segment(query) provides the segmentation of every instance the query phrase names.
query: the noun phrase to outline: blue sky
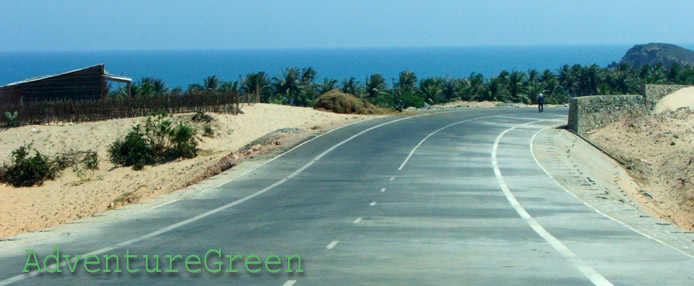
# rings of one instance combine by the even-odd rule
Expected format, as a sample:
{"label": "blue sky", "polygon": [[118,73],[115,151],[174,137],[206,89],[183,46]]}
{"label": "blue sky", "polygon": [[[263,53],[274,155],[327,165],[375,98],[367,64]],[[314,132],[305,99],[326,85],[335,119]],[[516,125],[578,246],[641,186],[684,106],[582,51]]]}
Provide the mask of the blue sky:
{"label": "blue sky", "polygon": [[631,44],[653,42],[694,43],[694,1],[588,0],[575,1],[549,0],[502,1],[494,0],[465,1],[429,0],[349,0],[333,1],[323,0],[269,1],[262,0],[228,1],[190,0],[182,1],[144,0],[137,1],[67,0],[55,1],[33,0],[0,0],[0,50],[5,51],[206,49],[365,47],[477,46],[496,45],[564,45],[587,44]]}

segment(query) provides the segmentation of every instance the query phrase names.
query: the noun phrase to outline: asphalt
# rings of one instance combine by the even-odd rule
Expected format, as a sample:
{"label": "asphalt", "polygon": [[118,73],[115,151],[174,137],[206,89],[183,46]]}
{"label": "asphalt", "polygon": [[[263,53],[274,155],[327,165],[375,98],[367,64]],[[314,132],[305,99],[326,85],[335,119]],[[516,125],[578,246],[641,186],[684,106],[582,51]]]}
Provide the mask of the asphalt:
{"label": "asphalt", "polygon": [[[494,109],[446,111],[414,117],[386,117],[354,124],[319,137],[244,176],[215,188],[150,210],[139,212],[122,219],[30,242],[0,242],[0,285],[109,285],[113,284],[152,285],[446,285],[693,285],[694,259],[640,234],[598,213],[555,183],[534,160],[530,147],[532,136],[540,130],[566,121],[567,109],[548,109],[540,114],[531,109]],[[161,267],[168,266],[167,254],[196,254],[202,257],[208,249],[220,249],[226,255],[279,255],[286,270],[285,255],[301,255],[302,273],[247,273],[242,262],[234,264],[239,273],[187,273],[182,262],[175,264],[180,273],[126,273],[124,261],[120,260],[122,273],[86,273],[80,261],[76,273],[70,274],[64,264],[61,274],[21,274],[28,256],[23,249],[35,249],[41,260],[57,246],[63,254],[115,254],[123,257],[127,249],[131,254],[159,255]],[[144,263],[141,257],[134,265],[143,269]]]}

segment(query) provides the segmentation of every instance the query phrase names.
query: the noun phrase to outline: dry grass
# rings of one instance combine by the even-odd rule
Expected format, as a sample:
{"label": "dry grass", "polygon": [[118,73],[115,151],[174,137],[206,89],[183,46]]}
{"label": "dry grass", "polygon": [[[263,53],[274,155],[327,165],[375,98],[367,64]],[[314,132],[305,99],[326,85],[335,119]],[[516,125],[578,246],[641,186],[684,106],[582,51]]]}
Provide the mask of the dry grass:
{"label": "dry grass", "polygon": [[385,110],[381,109],[363,99],[358,98],[353,95],[342,92],[336,89],[330,90],[332,91],[327,92],[319,97],[314,105],[315,109],[331,111],[336,113],[349,114],[384,114]]}

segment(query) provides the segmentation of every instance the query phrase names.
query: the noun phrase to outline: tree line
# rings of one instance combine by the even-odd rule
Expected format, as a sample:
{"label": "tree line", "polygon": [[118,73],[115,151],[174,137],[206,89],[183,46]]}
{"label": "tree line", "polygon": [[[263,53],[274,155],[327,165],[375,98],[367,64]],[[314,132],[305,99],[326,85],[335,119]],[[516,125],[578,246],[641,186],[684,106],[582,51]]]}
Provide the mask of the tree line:
{"label": "tree line", "polygon": [[316,99],[325,92],[335,89],[357,96],[381,107],[392,108],[399,105],[405,108],[410,106],[421,107],[427,104],[437,104],[459,100],[474,101],[497,101],[533,104],[540,92],[544,94],[546,103],[553,104],[567,103],[570,97],[593,95],[638,94],[643,84],[694,84],[694,66],[677,64],[666,67],[662,65],[634,67],[623,63],[604,68],[597,65],[564,65],[555,70],[501,71],[498,75],[489,77],[474,72],[467,76],[459,77],[434,77],[418,78],[413,71],[404,71],[390,83],[381,75],[377,73],[368,76],[361,81],[353,77],[338,80],[329,78],[317,79],[317,71],[311,67],[305,68],[290,67],[285,69],[280,75],[271,76],[264,72],[249,73],[237,81],[224,81],[215,76],[206,77],[202,84],[190,84],[185,91],[182,87],[168,88],[162,79],[146,78],[130,85],[130,90],[120,89],[111,92],[112,97],[128,95],[137,96],[153,96],[161,94],[174,95],[192,95],[213,92],[234,92],[242,96],[251,96],[260,102],[301,106],[312,106]]}

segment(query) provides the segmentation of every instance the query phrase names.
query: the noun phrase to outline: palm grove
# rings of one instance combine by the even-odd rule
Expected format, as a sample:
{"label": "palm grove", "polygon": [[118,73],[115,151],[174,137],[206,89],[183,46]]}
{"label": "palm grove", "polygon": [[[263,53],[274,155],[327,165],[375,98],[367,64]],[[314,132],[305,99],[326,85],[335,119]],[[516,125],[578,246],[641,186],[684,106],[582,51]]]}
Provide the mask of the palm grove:
{"label": "palm grove", "polygon": [[[264,72],[250,73],[236,81],[223,81],[215,76],[206,77],[202,84],[192,84],[184,91],[181,87],[168,88],[163,80],[151,78],[144,78],[139,82],[131,85],[129,93],[134,96],[181,95],[193,95],[212,92],[235,92],[252,101],[300,106],[311,106],[319,96],[333,89],[337,89],[364,99],[378,106],[391,108],[400,104],[404,107],[421,107],[427,104],[436,104],[459,100],[474,101],[496,101],[522,103],[535,103],[537,95],[541,92],[545,95],[546,103],[555,104],[566,103],[569,97],[593,95],[638,94],[643,84],[694,84],[694,66],[677,64],[667,67],[663,65],[636,67],[623,63],[604,68],[594,65],[565,65],[555,70],[502,71],[497,75],[488,78],[478,73],[473,73],[466,77],[436,77],[418,78],[414,72],[404,71],[389,83],[384,77],[377,73],[367,77],[362,81],[353,77],[340,80],[325,78],[318,81],[316,69],[310,68],[287,68],[279,75],[272,77]],[[123,96],[128,92],[122,89],[111,93],[113,97]]]}

